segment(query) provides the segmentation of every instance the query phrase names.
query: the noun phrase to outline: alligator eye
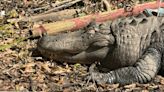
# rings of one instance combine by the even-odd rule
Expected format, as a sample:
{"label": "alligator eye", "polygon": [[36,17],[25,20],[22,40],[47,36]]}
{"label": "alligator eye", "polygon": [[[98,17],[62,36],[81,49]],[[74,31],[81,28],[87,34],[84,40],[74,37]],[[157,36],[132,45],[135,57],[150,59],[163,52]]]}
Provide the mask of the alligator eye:
{"label": "alligator eye", "polygon": [[111,32],[110,28],[108,29],[104,29],[100,31],[100,33],[105,35],[110,34],[111,34]]}

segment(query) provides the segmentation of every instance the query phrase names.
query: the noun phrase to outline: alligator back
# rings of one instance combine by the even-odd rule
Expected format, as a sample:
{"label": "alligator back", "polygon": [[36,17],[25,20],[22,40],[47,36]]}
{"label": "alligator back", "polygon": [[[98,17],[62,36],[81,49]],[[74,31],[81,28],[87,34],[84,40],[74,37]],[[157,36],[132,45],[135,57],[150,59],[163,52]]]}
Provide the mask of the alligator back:
{"label": "alligator back", "polygon": [[163,34],[163,30],[162,28],[164,27],[163,23],[163,19],[162,17],[158,18],[156,16],[148,17],[147,17],[142,14],[141,14],[137,16],[133,16],[126,18],[121,18],[113,21],[111,25],[110,26],[114,36],[115,36],[115,48],[111,51],[109,51],[108,55],[102,62],[103,67],[106,67],[110,69],[110,70],[117,69],[123,67],[134,65],[137,61],[143,54],[147,48],[151,46],[151,44],[156,43],[154,42],[159,42],[163,43],[162,34]]}

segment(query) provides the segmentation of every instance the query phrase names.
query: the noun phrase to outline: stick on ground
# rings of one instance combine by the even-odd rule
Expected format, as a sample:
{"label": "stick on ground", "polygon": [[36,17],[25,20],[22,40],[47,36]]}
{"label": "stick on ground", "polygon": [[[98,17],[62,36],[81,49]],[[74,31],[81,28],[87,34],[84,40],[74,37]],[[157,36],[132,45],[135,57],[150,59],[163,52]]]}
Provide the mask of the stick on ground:
{"label": "stick on ground", "polygon": [[69,2],[65,4],[63,4],[60,6],[55,7],[45,12],[46,13],[48,13],[56,11],[60,9],[69,7],[78,2],[83,1],[81,0],[75,0],[70,2]]}
{"label": "stick on ground", "polygon": [[50,20],[53,21],[57,21],[61,20],[66,19],[74,18],[74,16],[78,11],[79,13],[80,9],[67,9],[62,11],[56,12],[55,12],[47,14],[40,14],[35,16],[27,17],[19,18],[9,19],[6,21],[13,23],[13,22],[28,21],[33,22],[46,21]]}

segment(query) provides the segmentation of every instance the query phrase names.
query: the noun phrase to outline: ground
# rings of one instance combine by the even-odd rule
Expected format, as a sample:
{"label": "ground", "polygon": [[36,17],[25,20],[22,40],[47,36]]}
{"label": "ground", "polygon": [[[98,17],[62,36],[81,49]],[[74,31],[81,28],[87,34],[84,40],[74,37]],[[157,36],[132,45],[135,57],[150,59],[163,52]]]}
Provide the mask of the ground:
{"label": "ground", "polygon": [[[127,85],[111,84],[105,84],[99,85],[91,81],[87,83],[86,76],[88,72],[89,65],[75,64],[59,63],[53,60],[45,59],[37,52],[36,47],[36,43],[38,39],[28,39],[29,35],[28,33],[30,28],[31,22],[7,22],[8,19],[19,18],[22,16],[31,16],[36,15],[47,10],[44,10],[35,12],[31,12],[31,10],[41,7],[46,6],[50,3],[57,3],[64,2],[61,0],[51,0],[53,2],[49,2],[50,0],[22,0],[24,1],[16,0],[1,0],[0,3],[0,72],[0,91],[52,91],[57,92],[61,91],[68,92],[77,91],[75,92],[102,91],[109,91],[113,92],[114,91],[119,92],[126,91],[124,92],[138,91],[147,92],[152,91],[150,92],[158,91],[164,91],[164,77],[157,75],[150,83],[144,84],[135,83]],[[89,14],[101,9],[97,8],[93,12],[92,9],[87,9],[85,14]],[[79,3],[71,6],[72,7],[84,6]],[[85,3],[90,1],[88,0],[84,0]],[[64,0],[67,1],[74,1],[72,0]],[[91,5],[86,7],[93,7]],[[101,11],[105,11],[102,8]]]}

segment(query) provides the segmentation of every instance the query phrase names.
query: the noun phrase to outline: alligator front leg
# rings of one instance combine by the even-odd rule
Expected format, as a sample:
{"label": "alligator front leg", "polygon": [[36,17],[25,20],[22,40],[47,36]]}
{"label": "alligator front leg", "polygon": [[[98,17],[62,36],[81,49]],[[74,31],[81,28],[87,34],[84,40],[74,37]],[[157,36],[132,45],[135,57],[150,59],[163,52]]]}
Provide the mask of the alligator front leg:
{"label": "alligator front leg", "polygon": [[127,84],[137,82],[141,83],[145,83],[149,81],[154,78],[158,71],[160,67],[161,57],[161,52],[157,50],[154,48],[149,48],[141,58],[139,59],[138,60],[134,66],[126,67],[122,68],[112,71],[111,71],[108,73],[101,73],[95,72],[91,73],[91,75],[92,79],[99,83],[114,83]]}

